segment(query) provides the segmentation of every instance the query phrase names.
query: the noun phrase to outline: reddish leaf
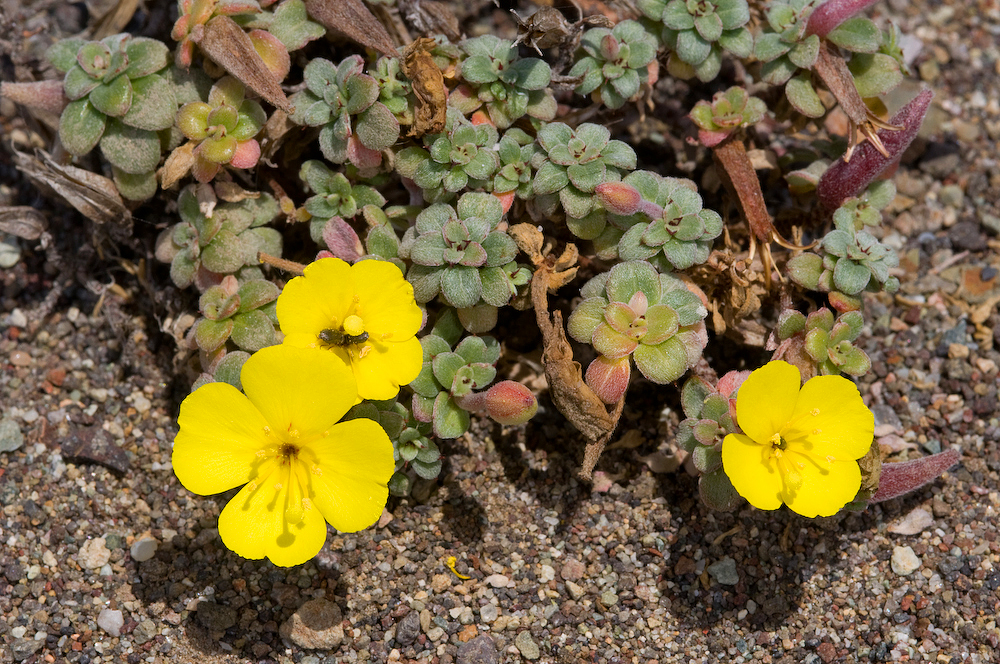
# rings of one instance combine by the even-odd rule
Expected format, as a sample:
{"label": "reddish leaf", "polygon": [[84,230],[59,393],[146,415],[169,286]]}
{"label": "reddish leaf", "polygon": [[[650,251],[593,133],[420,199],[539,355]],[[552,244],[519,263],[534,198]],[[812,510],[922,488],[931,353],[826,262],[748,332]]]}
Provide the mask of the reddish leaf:
{"label": "reddish leaf", "polygon": [[955,450],[948,450],[937,454],[909,461],[896,463],[886,463],[882,465],[879,487],[874,496],[870,499],[869,503],[877,503],[903,495],[924,486],[938,477],[954,465],[960,460],[960,453]]}

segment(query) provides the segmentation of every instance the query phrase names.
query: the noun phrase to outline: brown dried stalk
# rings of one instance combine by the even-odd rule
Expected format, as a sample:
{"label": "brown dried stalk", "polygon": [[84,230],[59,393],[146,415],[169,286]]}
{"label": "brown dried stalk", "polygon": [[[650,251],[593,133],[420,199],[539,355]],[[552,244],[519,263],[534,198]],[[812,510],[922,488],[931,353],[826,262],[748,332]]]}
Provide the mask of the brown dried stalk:
{"label": "brown dried stalk", "polygon": [[821,45],[818,57],[814,65],[814,70],[837,101],[849,119],[850,129],[848,140],[848,148],[844,156],[844,161],[849,162],[855,148],[859,144],[858,131],[882,154],[888,158],[888,152],[876,132],[878,128],[896,131],[902,127],[887,123],[876,116],[866,105],[858,92],[852,75],[844,59],[832,51],[830,43],[824,40]]}
{"label": "brown dried stalk", "polygon": [[344,35],[351,40],[384,54],[398,58],[400,55],[386,29],[361,0],[306,0],[306,6],[309,16],[327,28]]}
{"label": "brown dried stalk", "polygon": [[573,359],[573,353],[565,334],[561,311],[548,312],[547,293],[570,281],[576,270],[572,265],[578,256],[575,245],[570,244],[557,261],[553,255],[545,256],[541,255],[542,237],[535,227],[528,224],[519,224],[511,229],[512,235],[535,265],[531,286],[531,297],[538,325],[543,337],[543,362],[552,400],[558,409],[587,439],[583,464],[579,473],[582,480],[591,481],[594,468],[619,421],[625,400],[623,395],[610,414],[602,401],[584,381],[581,365]]}

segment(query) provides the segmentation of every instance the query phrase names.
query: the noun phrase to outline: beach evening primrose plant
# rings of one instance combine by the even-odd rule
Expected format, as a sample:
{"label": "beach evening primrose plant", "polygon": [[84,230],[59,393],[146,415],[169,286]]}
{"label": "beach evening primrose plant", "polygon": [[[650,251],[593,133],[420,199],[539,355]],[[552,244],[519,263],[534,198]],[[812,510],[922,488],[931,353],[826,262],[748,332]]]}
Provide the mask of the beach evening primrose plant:
{"label": "beach evening primrose plant", "polygon": [[855,384],[840,376],[816,376],[801,386],[800,371],[784,361],[773,361],[751,373],[739,388],[736,406],[738,424],[743,432],[726,435],[722,448],[723,468],[738,493],[759,509],[772,510],[784,504],[797,513],[810,518],[835,514],[856,496],[861,484],[861,471],[857,461],[868,452],[874,436],[874,415],[864,404]]}
{"label": "beach evening primrose plant", "polygon": [[281,345],[268,347],[249,357],[241,371],[243,393],[227,383],[209,383],[197,389],[182,402],[172,457],[174,471],[185,488],[199,495],[217,494],[242,485],[240,492],[226,505],[219,518],[219,533],[226,547],[248,559],[267,558],[277,566],[295,566],[316,556],[326,540],[327,522],[341,532],[356,532],[374,524],[381,514],[388,496],[388,481],[394,471],[393,446],[384,430],[374,421],[362,418],[337,423],[356,401],[357,387],[350,368],[332,353]]}
{"label": "beach evening primrose plant", "polygon": [[423,324],[423,313],[414,300],[413,288],[394,263],[377,260],[364,260],[352,265],[338,258],[323,258],[305,267],[303,276],[292,279],[284,288],[277,301],[277,313],[286,346],[327,349],[350,367],[357,382],[357,399],[387,400],[396,397],[400,386],[410,383],[420,372],[423,360],[421,344],[415,335]]}

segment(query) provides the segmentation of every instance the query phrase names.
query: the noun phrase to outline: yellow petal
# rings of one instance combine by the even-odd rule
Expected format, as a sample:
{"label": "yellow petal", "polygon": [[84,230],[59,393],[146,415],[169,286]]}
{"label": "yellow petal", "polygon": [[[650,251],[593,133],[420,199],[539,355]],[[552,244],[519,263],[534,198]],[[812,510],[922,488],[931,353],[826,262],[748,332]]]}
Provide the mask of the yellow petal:
{"label": "yellow petal", "polygon": [[352,359],[352,366],[358,387],[358,395],[364,399],[380,400],[391,399],[397,395],[400,385],[407,385],[418,376],[422,366],[422,348],[418,338],[412,337],[403,343],[369,343],[367,353],[361,359]]}
{"label": "yellow petal", "polygon": [[243,366],[241,380],[246,395],[273,429],[280,432],[297,431],[299,438],[304,440],[321,435],[339,420],[354,403],[357,393],[355,380],[349,368],[334,354],[324,350],[296,348],[288,345],[266,347],[252,355]]}
{"label": "yellow petal", "polygon": [[316,456],[319,472],[312,471],[309,497],[328,522],[341,532],[355,532],[371,526],[380,517],[388,497],[388,481],[394,471],[393,448],[385,432],[377,423],[367,419],[355,419],[335,425],[328,436],[309,445],[309,451]]}
{"label": "yellow petal", "polygon": [[323,258],[306,266],[304,276],[296,277],[286,284],[276,302],[276,311],[282,332],[286,334],[300,332],[316,336],[321,331],[334,325],[338,327],[350,312],[354,294],[350,280],[351,266],[339,258]]}
{"label": "yellow petal", "polygon": [[270,444],[264,432],[267,423],[263,416],[239,390],[229,384],[219,382],[203,385],[183,400],[178,418],[179,430],[174,442],[172,461],[174,471],[183,486],[196,494],[210,495],[231,489],[247,482],[252,473],[257,452]]}
{"label": "yellow petal", "polygon": [[763,443],[768,442],[774,433],[778,433],[791,416],[797,400],[801,381],[799,370],[794,366],[783,361],[773,361],[752,372],[740,387],[737,396],[737,414],[738,424],[744,433],[754,440]]}
{"label": "yellow petal", "polygon": [[801,485],[797,490],[787,486],[782,494],[782,498],[789,508],[802,515],[811,518],[818,516],[830,516],[836,513],[855,497],[860,487],[861,475],[857,461],[836,461],[825,468],[811,460],[808,456],[797,454],[788,454],[789,462],[796,463],[801,475]]}
{"label": "yellow petal", "polygon": [[802,388],[788,427],[782,432],[790,446],[797,451],[809,453],[829,460],[856,460],[865,455],[871,446],[874,430],[874,417],[872,411],[866,407],[855,384],[842,376],[818,376],[809,380]]}
{"label": "yellow petal", "polygon": [[[244,558],[253,559],[269,558],[276,566],[292,566],[306,562],[317,554],[324,544],[327,532],[326,523],[320,511],[314,506],[296,513],[292,524],[286,516],[286,509],[299,507],[289,502],[290,495],[297,492],[291,484],[300,482],[286,465],[279,467],[271,461],[272,470],[256,482],[246,485],[224,508],[219,519],[219,532],[225,546]],[[297,491],[302,496],[302,488]]]}
{"label": "yellow petal", "polygon": [[773,510],[779,508],[782,502],[783,483],[775,461],[769,458],[771,445],[759,445],[746,435],[730,434],[725,437],[722,448],[723,469],[737,491],[742,496],[752,505],[758,509]]}
{"label": "yellow petal", "polygon": [[414,300],[413,287],[405,278],[397,266],[387,261],[365,260],[357,263],[352,267],[353,288],[359,299],[357,313],[364,321],[366,330],[371,336],[380,338],[391,333],[393,341],[403,341],[412,337],[416,334],[423,322],[423,313]]}

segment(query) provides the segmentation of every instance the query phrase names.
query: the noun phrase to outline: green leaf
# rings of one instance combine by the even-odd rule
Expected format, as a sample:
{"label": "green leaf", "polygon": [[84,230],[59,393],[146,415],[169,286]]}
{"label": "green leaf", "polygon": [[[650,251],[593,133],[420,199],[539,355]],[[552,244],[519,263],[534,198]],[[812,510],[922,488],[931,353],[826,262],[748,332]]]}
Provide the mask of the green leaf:
{"label": "green leaf", "polygon": [[234,326],[234,322],[231,318],[218,321],[203,318],[199,321],[195,331],[195,340],[201,350],[208,352],[214,351],[224,344],[229,338]]}
{"label": "green leaf", "polygon": [[694,375],[686,381],[681,392],[681,400],[683,412],[687,418],[696,418],[700,417],[704,402],[706,397],[713,391],[710,385],[704,380]]}
{"label": "green leaf", "polygon": [[526,58],[517,61],[509,67],[507,77],[518,87],[524,90],[541,90],[550,84],[551,76],[551,67],[544,61],[537,58]]}
{"label": "green leaf", "polygon": [[457,406],[448,393],[442,392],[435,398],[433,409],[433,427],[435,435],[440,438],[456,438],[468,431],[471,421],[468,413]]}
{"label": "green leaf", "polygon": [[254,352],[275,343],[275,336],[274,325],[263,311],[257,309],[239,314],[235,318],[235,324],[232,331],[232,339],[243,350]]}
{"label": "green leaf", "polygon": [[786,96],[794,108],[807,117],[816,118],[822,117],[825,113],[826,109],[812,85],[810,72],[804,72],[788,80],[785,90]]}
{"label": "green leaf", "polygon": [[325,27],[308,19],[305,4],[302,0],[284,0],[274,11],[272,20],[267,30],[285,45],[287,51],[294,51],[302,48],[309,42],[323,37],[326,31]]}
{"label": "green leaf", "polygon": [[132,80],[132,102],[128,111],[122,118],[123,123],[141,129],[156,131],[167,129],[173,125],[177,111],[177,102],[171,85],[164,79],[157,75],[151,75]]}
{"label": "green leaf", "polygon": [[633,356],[637,368],[648,379],[659,384],[665,384],[676,380],[682,376],[687,369],[687,352],[680,338],[675,336],[661,344],[654,346],[641,345],[634,351]]}
{"label": "green leaf", "polygon": [[903,76],[900,70],[899,64],[893,57],[880,53],[874,54],[861,54],[853,56],[847,65],[854,77],[855,86],[860,96],[866,98],[880,96],[892,90],[902,82]]}
{"label": "green leaf", "polygon": [[45,54],[46,59],[60,72],[67,72],[75,66],[77,66],[77,55],[80,49],[86,42],[81,38],[69,38],[57,41],[51,46],[47,50]]}
{"label": "green leaf", "polygon": [[860,53],[874,53],[878,51],[882,41],[882,35],[881,31],[872,20],[865,17],[857,16],[849,19],[827,34],[826,38],[833,43],[849,51]]}
{"label": "green leaf", "polygon": [[219,382],[224,382],[234,386],[238,389],[242,390],[242,385],[240,380],[240,376],[243,365],[249,358],[250,354],[244,351],[234,351],[226,354],[218,364],[214,373],[214,379]]}
{"label": "green leaf", "polygon": [[110,119],[100,143],[101,153],[110,163],[127,173],[134,174],[146,173],[155,170],[160,158],[160,142],[156,132],[131,127],[116,119]]}
{"label": "green leaf", "polygon": [[382,150],[391,146],[398,140],[400,133],[399,122],[388,108],[383,104],[376,102],[363,112],[358,118],[355,129],[358,138],[364,146],[372,150]]}
{"label": "green leaf", "polygon": [[60,140],[67,151],[74,155],[81,156],[90,151],[98,142],[105,131],[107,117],[95,109],[88,99],[79,99],[68,104],[64,110],[60,118],[59,134]]}
{"label": "green leaf", "polygon": [[569,178],[565,167],[558,166],[550,161],[546,160],[538,169],[533,180],[533,189],[535,194],[542,195],[555,193],[560,191],[569,184]]}
{"label": "green leaf", "polygon": [[114,183],[122,197],[132,201],[142,201],[147,200],[155,194],[158,184],[154,171],[138,174],[128,174],[115,167],[112,167]]}
{"label": "green leaf", "polygon": [[847,258],[842,258],[837,261],[833,274],[833,279],[837,289],[849,295],[856,295],[866,288],[872,276],[871,271],[865,265],[859,264]]}
{"label": "green leaf", "polygon": [[448,303],[457,308],[470,308],[480,300],[482,288],[478,270],[472,267],[454,266],[444,270],[441,279],[441,291]]}
{"label": "green leaf", "polygon": [[570,181],[575,187],[583,192],[592,193],[598,184],[602,184],[606,178],[606,167],[602,160],[595,160],[584,164],[574,164],[567,167],[566,173]]}
{"label": "green leaf", "polygon": [[109,83],[100,84],[90,92],[89,98],[94,107],[99,111],[109,116],[119,117],[125,114],[132,104],[133,90],[131,83],[127,76],[121,75]]}
{"label": "green leaf", "polygon": [[128,59],[128,66],[125,72],[126,76],[132,80],[153,74],[167,66],[169,51],[166,45],[157,40],[143,37],[133,37],[126,43],[126,51]]}

